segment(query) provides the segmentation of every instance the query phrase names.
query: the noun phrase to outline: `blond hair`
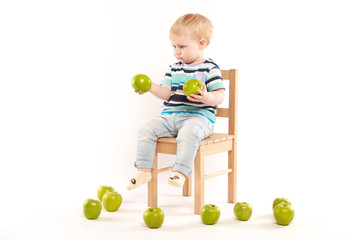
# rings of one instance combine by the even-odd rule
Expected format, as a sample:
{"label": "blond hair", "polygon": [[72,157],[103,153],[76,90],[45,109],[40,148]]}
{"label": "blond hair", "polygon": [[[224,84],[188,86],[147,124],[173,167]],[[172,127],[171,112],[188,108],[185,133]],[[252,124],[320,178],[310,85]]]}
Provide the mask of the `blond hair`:
{"label": "blond hair", "polygon": [[190,31],[192,34],[195,40],[199,40],[204,39],[206,40],[206,47],[210,42],[212,37],[213,29],[213,25],[211,21],[207,18],[204,16],[200,14],[185,14],[185,15],[177,19],[170,29],[170,33],[169,36],[170,40],[186,32]]}

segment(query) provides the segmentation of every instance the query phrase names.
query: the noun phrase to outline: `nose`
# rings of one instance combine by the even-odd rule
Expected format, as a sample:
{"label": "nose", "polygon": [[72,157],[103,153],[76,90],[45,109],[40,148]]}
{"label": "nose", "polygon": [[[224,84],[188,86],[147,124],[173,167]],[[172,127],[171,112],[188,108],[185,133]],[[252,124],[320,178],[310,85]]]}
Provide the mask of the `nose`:
{"label": "nose", "polygon": [[180,55],[181,53],[182,52],[178,49],[175,49],[175,53],[176,55]]}

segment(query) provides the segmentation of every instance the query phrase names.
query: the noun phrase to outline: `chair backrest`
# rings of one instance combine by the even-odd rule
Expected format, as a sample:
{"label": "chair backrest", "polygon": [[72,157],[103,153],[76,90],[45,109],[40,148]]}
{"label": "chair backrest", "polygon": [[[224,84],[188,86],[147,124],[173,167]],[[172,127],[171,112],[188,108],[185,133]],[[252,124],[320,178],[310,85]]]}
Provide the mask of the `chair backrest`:
{"label": "chair backrest", "polygon": [[237,69],[231,69],[229,70],[221,70],[221,73],[224,80],[228,80],[229,82],[229,103],[228,108],[217,108],[217,112],[216,116],[219,117],[224,117],[228,118],[228,133],[235,136],[236,139],[237,137],[237,133],[238,111],[238,86],[239,70]]}

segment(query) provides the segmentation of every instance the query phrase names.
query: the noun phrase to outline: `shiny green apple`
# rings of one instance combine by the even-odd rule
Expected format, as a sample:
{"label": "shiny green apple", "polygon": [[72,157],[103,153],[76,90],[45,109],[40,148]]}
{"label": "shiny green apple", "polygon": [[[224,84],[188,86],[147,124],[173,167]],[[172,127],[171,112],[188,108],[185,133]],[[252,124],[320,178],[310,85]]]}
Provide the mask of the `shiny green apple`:
{"label": "shiny green apple", "polygon": [[138,74],[133,77],[131,82],[132,86],[135,90],[136,92],[140,93],[144,93],[148,91],[150,89],[151,85],[151,80],[147,75],[143,74]]}
{"label": "shiny green apple", "polygon": [[195,79],[191,79],[187,81],[186,81],[183,86],[183,91],[186,96],[191,96],[191,94],[199,95],[199,91],[198,93],[197,89],[203,90],[203,86],[201,82],[199,80]]}
{"label": "shiny green apple", "polygon": [[86,200],[85,201],[83,205],[83,212],[86,218],[91,219],[97,219],[99,216],[101,212],[102,208],[101,202],[97,200],[91,199],[90,198]]}
{"label": "shiny green apple", "polygon": [[119,193],[115,192],[116,193],[111,192],[107,192],[103,195],[102,200],[102,202],[105,209],[106,210],[110,212],[112,212],[118,210],[121,205],[122,201],[122,197]]}
{"label": "shiny green apple", "polygon": [[216,205],[210,204],[206,204],[208,205],[204,205],[201,210],[201,219],[203,223],[207,225],[211,225],[215,224],[218,220],[220,216],[220,210]]}
{"label": "shiny green apple", "polygon": [[97,195],[99,200],[102,201],[102,199],[103,195],[107,192],[115,192],[114,188],[110,186],[100,186],[97,190]]}
{"label": "shiny green apple", "polygon": [[252,213],[252,208],[251,204],[244,202],[240,202],[236,203],[233,210],[236,217],[238,219],[242,221],[246,221],[251,217]]}
{"label": "shiny green apple", "polygon": [[275,206],[281,203],[284,203],[292,205],[291,204],[291,203],[289,199],[281,198],[276,198],[273,202],[273,208],[274,210]]}
{"label": "shiny green apple", "polygon": [[143,214],[143,219],[146,225],[150,228],[160,228],[162,225],[164,221],[164,212],[158,207],[149,207]]}
{"label": "shiny green apple", "polygon": [[276,221],[277,224],[286,226],[286,225],[290,224],[293,219],[295,214],[294,209],[292,206],[292,205],[285,203],[279,203],[281,204],[277,204],[274,209],[274,217]]}

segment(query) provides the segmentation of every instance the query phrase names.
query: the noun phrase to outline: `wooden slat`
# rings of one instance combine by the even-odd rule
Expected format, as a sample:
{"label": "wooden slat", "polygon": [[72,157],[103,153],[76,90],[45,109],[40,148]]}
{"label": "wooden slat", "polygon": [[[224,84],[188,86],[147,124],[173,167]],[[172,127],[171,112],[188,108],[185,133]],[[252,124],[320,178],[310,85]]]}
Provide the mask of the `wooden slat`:
{"label": "wooden slat", "polygon": [[188,176],[190,177],[187,177],[183,186],[183,196],[190,197],[192,194],[192,175]]}
{"label": "wooden slat", "polygon": [[229,116],[229,109],[227,108],[217,108],[217,111],[216,116],[219,117],[224,117],[228,118]]}
{"label": "wooden slat", "polygon": [[156,152],[155,155],[154,162],[154,166],[151,170],[151,174],[152,178],[150,182],[148,182],[148,205],[149,207],[153,207],[157,206],[158,192],[158,157]]}
{"label": "wooden slat", "polygon": [[204,145],[202,146],[204,151],[204,155],[206,156],[223,152],[231,151],[233,146],[232,147],[233,140],[229,140],[225,141],[214,143],[210,145]]}
{"label": "wooden slat", "polygon": [[[177,147],[176,140],[174,137],[175,142],[158,142],[157,145],[156,151],[159,153],[170,154],[174,154],[174,156],[177,152]],[[168,141],[172,139],[167,139]]]}
{"label": "wooden slat", "polygon": [[158,168],[158,173],[167,172],[165,171],[169,171],[173,168],[171,167],[167,167],[159,169]]}
{"label": "wooden slat", "polygon": [[[176,143],[176,138],[159,138],[158,141],[158,147],[157,151],[160,153],[164,153],[171,152],[170,154],[174,152],[176,153],[176,147],[177,141]],[[232,135],[227,134],[223,133],[213,133],[211,136],[202,140],[201,145],[206,145],[218,142],[229,140],[234,138],[234,136]],[[170,145],[175,145],[175,147],[173,146]]]}
{"label": "wooden slat", "polygon": [[204,147],[200,146],[197,152],[194,163],[194,209],[194,213],[199,215],[201,214],[201,210],[204,205],[204,157],[204,153],[203,148]]}
{"label": "wooden slat", "polygon": [[218,171],[210,174],[206,174],[205,176],[205,180],[206,179],[214,177],[225,174],[232,172],[232,169],[225,169],[227,170]]}
{"label": "wooden slat", "polygon": [[228,168],[233,170],[228,176],[228,203],[235,203],[237,200],[237,147],[238,117],[238,95],[239,69],[230,69],[230,77],[231,79],[229,83],[229,94],[234,97],[229,99],[229,110],[230,108],[229,117],[229,134],[234,135],[234,138],[232,150],[228,152]]}
{"label": "wooden slat", "polygon": [[207,145],[215,143],[224,141],[229,140],[234,138],[234,136],[222,133],[213,133],[211,136],[202,140],[201,145]]}
{"label": "wooden slat", "polygon": [[235,139],[236,139],[237,133],[237,127],[238,107],[238,85],[237,87],[238,81],[238,70],[234,69],[232,69],[231,71],[230,69],[230,74],[231,80],[229,84],[229,92],[230,96],[234,96],[233,97],[229,99],[229,122],[228,127],[229,125],[229,134],[235,135]]}
{"label": "wooden slat", "polygon": [[229,72],[231,71],[227,70],[221,70],[221,74],[223,79],[228,80],[230,75]]}
{"label": "wooden slat", "polygon": [[236,140],[233,141],[233,146],[231,151],[228,152],[228,168],[233,170],[228,176],[228,202],[231,203],[235,203],[237,200],[237,144]]}
{"label": "wooden slat", "polygon": [[176,143],[176,138],[172,137],[160,137],[162,138],[158,138],[158,142],[161,143],[175,143],[176,145],[177,141]]}

